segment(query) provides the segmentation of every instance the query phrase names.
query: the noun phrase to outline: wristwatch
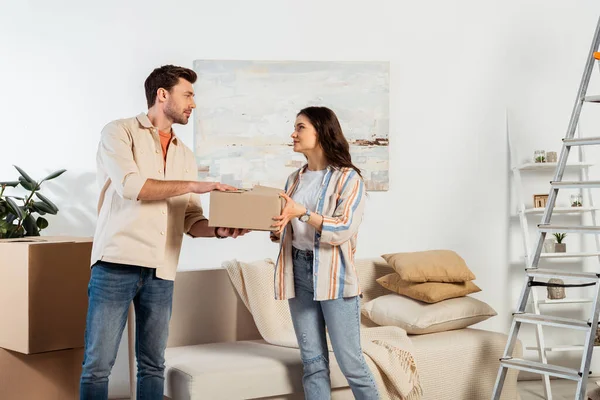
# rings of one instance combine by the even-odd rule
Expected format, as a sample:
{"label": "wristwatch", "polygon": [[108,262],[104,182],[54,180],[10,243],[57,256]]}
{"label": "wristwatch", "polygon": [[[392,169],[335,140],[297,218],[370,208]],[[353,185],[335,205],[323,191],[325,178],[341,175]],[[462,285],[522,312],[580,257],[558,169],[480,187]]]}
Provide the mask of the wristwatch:
{"label": "wristwatch", "polygon": [[300,216],[299,219],[300,221],[305,223],[308,222],[311,214],[309,210],[307,209],[306,208],[306,213]]}

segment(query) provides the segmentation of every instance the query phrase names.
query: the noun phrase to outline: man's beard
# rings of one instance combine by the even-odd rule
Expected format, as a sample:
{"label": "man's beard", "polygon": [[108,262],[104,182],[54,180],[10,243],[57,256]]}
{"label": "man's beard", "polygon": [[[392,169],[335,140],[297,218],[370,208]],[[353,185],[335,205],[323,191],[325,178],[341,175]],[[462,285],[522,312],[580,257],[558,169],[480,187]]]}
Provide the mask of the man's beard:
{"label": "man's beard", "polygon": [[175,123],[183,125],[187,124],[189,119],[185,116],[183,112],[181,113],[177,113],[173,108],[168,105],[165,108],[165,115]]}

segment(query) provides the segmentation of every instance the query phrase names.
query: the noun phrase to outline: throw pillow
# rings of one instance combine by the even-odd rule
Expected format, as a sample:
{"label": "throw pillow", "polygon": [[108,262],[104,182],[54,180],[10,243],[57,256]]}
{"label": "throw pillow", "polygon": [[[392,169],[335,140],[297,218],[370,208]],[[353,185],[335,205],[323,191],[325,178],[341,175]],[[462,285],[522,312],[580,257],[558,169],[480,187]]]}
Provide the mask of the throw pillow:
{"label": "throw pillow", "polygon": [[450,283],[430,282],[420,283],[408,282],[401,279],[400,275],[396,273],[392,273],[377,279],[378,283],[387,289],[396,293],[418,300],[428,303],[434,303],[453,298],[465,296],[482,290],[471,281]]}
{"label": "throw pillow", "polygon": [[424,334],[465,328],[472,325],[485,320],[497,314],[494,309],[484,302],[471,297],[463,297],[448,300],[434,304],[427,304],[396,294],[381,296],[364,304],[362,308],[362,313],[376,324],[383,326],[397,326],[405,330],[409,334]]}
{"label": "throw pillow", "polygon": [[447,250],[433,250],[429,251],[386,254],[382,255],[388,264],[400,275],[403,280],[413,282],[463,282],[475,279],[475,275],[470,271],[465,262],[458,254],[453,251]]}

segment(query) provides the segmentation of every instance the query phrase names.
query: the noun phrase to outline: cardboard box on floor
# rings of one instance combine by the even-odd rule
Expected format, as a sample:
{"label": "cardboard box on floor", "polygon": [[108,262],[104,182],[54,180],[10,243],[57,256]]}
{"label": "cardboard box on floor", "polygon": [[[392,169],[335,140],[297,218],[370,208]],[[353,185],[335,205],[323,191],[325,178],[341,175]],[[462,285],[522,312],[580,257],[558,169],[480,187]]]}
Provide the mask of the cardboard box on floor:
{"label": "cardboard box on floor", "polygon": [[0,347],[28,354],[83,347],[87,307],[87,287],[90,275],[90,263],[92,242],[92,238],[62,237],[30,237],[21,239],[4,239],[0,241]]}
{"label": "cardboard box on floor", "polygon": [[278,196],[284,190],[262,186],[255,186],[250,190],[242,190],[227,192],[214,191],[210,193],[209,222],[209,226],[214,227],[240,228],[247,229],[265,231],[271,231],[275,229],[270,226],[275,222],[272,218],[280,214],[286,201]]}
{"label": "cardboard box on floor", "polygon": [[25,399],[48,400],[74,400],[79,399],[79,381],[81,373],[83,357],[83,348],[57,351],[26,355],[0,348],[0,400],[21,400]]}

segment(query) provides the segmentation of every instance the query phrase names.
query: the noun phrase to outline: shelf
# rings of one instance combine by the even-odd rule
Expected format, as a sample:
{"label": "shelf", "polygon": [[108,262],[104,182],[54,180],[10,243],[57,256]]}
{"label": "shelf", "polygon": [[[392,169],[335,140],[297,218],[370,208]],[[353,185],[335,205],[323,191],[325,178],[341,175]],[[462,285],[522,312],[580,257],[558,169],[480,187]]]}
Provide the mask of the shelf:
{"label": "shelf", "polygon": [[[551,170],[556,169],[558,162],[547,163],[527,163],[519,165],[516,169],[523,170]],[[566,168],[582,168],[589,167],[594,165],[593,163],[579,162],[570,162],[572,163],[567,163]]]}
{"label": "shelf", "polygon": [[[599,208],[591,207],[555,207],[553,210],[553,214],[579,214],[593,211],[600,210]],[[528,208],[523,212],[526,214],[542,214],[545,210],[545,208]]]}
{"label": "shelf", "polygon": [[600,256],[600,252],[567,252],[563,253],[541,253],[540,258],[548,259],[553,258],[570,258],[587,257],[591,257]]}
{"label": "shelf", "polygon": [[[569,345],[565,345],[561,346],[549,346],[545,348],[546,351],[557,352],[578,351],[580,351],[584,349],[584,345],[575,345],[567,346]],[[538,351],[539,347],[526,347],[527,350],[533,350]],[[600,346],[594,346],[594,348],[596,348],[600,347]]]}
{"label": "shelf", "polygon": [[566,298],[562,299],[547,299],[538,301],[538,305],[542,305],[563,304],[577,304],[590,303],[594,300],[591,298]]}
{"label": "shelf", "polygon": [[[554,253],[540,253],[540,259],[549,260],[559,260],[575,258],[579,258],[596,257],[600,256],[600,252],[593,251],[595,252],[576,252]],[[524,262],[526,256],[522,255],[520,260],[514,262]]]}

